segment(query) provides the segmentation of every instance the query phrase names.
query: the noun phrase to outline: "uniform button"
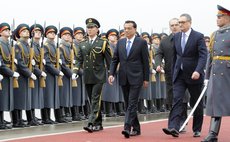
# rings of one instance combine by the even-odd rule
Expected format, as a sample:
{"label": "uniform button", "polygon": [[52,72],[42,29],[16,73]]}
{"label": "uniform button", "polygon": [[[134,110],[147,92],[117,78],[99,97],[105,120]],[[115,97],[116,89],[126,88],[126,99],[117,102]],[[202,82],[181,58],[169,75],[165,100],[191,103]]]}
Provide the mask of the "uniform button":
{"label": "uniform button", "polygon": [[213,74],[214,76],[216,75],[214,74]]}
{"label": "uniform button", "polygon": [[221,52],[222,53],[223,53],[222,49]]}
{"label": "uniform button", "polygon": [[86,56],[88,56],[87,54]]}
{"label": "uniform button", "polygon": [[229,30],[226,30],[227,33]]}
{"label": "uniform button", "polygon": [[223,64],[223,62],[219,62],[222,64]]}
{"label": "uniform button", "polygon": [[222,41],[224,42],[226,40],[223,39]]}
{"label": "uniform button", "polygon": [[95,68],[94,65],[93,68]]}
{"label": "uniform button", "polygon": [[216,53],[214,50],[214,55]]}
{"label": "uniform button", "polygon": [[217,42],[215,41],[214,41],[215,43]]}
{"label": "uniform button", "polygon": [[92,61],[95,62],[95,60]]}
{"label": "uniform button", "polygon": [[212,64],[215,65],[215,63]]}
{"label": "uniform button", "polygon": [[222,76],[225,74],[221,73]]}
{"label": "uniform button", "polygon": [[87,66],[86,68],[88,68]]}
{"label": "uniform button", "polygon": [[88,60],[85,61],[88,62]]}

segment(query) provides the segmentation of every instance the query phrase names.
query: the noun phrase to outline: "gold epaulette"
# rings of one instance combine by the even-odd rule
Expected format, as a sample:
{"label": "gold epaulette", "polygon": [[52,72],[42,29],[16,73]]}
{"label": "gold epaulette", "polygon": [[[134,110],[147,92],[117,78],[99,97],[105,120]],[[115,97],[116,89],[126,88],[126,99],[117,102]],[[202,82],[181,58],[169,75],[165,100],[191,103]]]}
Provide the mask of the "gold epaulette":
{"label": "gold epaulette", "polygon": [[102,52],[104,53],[105,49],[106,48],[107,40],[103,40]]}

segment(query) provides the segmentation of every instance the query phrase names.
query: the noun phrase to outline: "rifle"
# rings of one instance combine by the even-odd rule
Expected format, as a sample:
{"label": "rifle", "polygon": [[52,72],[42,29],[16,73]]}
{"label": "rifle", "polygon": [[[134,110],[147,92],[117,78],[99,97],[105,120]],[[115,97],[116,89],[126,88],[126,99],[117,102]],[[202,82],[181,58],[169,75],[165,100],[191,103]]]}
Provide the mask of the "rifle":
{"label": "rifle", "polygon": [[[149,49],[150,54],[149,52],[149,59],[150,57],[149,61],[150,59],[149,65],[150,63],[150,69],[153,69],[153,63],[152,65],[153,56],[153,52],[152,48],[153,48],[151,44],[150,46],[150,51]],[[156,79],[154,74],[151,74],[151,80],[152,82],[156,82]]]}
{"label": "rifle", "polygon": [[[74,58],[74,51],[73,47],[74,49],[73,44],[74,44],[73,40],[75,39],[72,39],[71,45],[70,58],[70,63],[71,61],[70,66],[70,68],[73,72],[74,64],[73,65]],[[76,80],[72,80],[72,87],[77,87],[77,81]],[[73,32],[74,30],[74,24],[73,26]]]}
{"label": "rifle", "polygon": [[[44,69],[43,61],[44,57],[44,46],[43,48],[44,37],[45,33],[42,33],[42,39],[40,51],[40,62],[39,67],[42,72]],[[40,77],[40,87],[42,88],[46,87],[45,78],[46,77]],[[46,26],[46,22],[44,22],[44,26],[43,28],[45,31]]]}
{"label": "rifle", "polygon": [[[57,33],[57,43],[56,56],[56,67],[59,71],[60,70],[59,67],[60,69],[59,61],[60,57],[59,44],[59,37]],[[58,79],[58,86],[63,86],[63,83],[62,78],[59,74]],[[59,24],[59,28],[58,26],[59,29],[58,30],[60,33],[60,21]]]}
{"label": "rifle", "polygon": [[[32,73],[33,69],[32,61],[34,57],[34,55],[33,42],[34,32],[30,33],[32,34],[31,37],[31,44],[29,54],[29,66],[28,64],[29,68],[29,69]],[[29,86],[30,88],[34,88],[35,87],[34,82],[35,81],[31,78],[29,78]],[[35,30],[36,27],[36,23],[35,21],[34,28]]]}
{"label": "rifle", "polygon": [[[11,51],[11,69],[14,73],[15,69],[15,62],[14,64],[15,56],[15,50],[13,36],[14,36],[13,33],[10,37]],[[13,77],[13,88],[19,88],[19,86],[17,78]],[[15,20],[13,18],[13,23],[11,29],[11,31],[14,31],[15,24]]]}

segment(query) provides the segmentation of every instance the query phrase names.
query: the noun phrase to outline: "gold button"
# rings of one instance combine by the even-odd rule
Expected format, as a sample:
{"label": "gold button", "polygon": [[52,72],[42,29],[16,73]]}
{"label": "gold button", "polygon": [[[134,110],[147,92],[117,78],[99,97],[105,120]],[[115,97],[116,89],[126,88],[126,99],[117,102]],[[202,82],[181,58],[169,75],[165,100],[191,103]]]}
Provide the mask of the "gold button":
{"label": "gold button", "polygon": [[221,41],[226,41],[224,39]]}
{"label": "gold button", "polygon": [[217,42],[215,41],[214,41],[215,43]]}
{"label": "gold button", "polygon": [[223,73],[220,74],[223,76]]}
{"label": "gold button", "polygon": [[222,53],[223,53],[222,49],[221,52]]}

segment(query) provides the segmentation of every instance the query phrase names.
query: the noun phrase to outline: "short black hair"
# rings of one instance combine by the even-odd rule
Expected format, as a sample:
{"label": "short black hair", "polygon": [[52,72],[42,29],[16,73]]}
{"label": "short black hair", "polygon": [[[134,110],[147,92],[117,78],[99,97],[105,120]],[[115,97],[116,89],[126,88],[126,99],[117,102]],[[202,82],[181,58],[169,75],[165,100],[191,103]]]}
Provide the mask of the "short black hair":
{"label": "short black hair", "polygon": [[124,24],[132,23],[134,28],[136,29],[137,28],[137,24],[134,22],[136,21],[128,20],[124,22],[126,23]]}

